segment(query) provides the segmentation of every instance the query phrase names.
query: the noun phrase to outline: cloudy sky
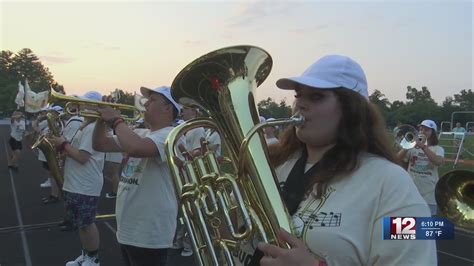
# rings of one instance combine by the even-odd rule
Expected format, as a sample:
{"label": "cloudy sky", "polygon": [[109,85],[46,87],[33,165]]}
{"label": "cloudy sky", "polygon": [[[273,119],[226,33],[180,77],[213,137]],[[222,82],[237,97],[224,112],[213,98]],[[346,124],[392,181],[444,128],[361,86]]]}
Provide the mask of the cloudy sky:
{"label": "cloudy sky", "polygon": [[318,58],[327,54],[343,54],[351,57],[360,63],[366,72],[369,84],[369,93],[376,89],[382,91],[390,101],[405,100],[406,87],[410,85],[419,89],[426,85],[437,102],[441,103],[446,96],[451,96],[463,89],[472,89],[473,79],[473,26],[472,15],[474,10],[472,1],[450,0],[428,1],[415,0],[387,1],[161,1],[67,1],[10,1],[0,0],[0,49],[16,52],[23,48],[30,48],[52,72],[56,81],[64,85],[68,93],[77,94],[94,89],[106,94],[118,87],[131,92],[138,91],[140,86],[155,87],[161,85],[169,85],[180,70],[194,59],[213,50],[232,45],[249,44],[264,48],[272,55],[274,66],[269,78],[257,89],[257,99],[271,98],[292,100],[292,92],[276,90],[275,82],[278,78],[299,75]]}

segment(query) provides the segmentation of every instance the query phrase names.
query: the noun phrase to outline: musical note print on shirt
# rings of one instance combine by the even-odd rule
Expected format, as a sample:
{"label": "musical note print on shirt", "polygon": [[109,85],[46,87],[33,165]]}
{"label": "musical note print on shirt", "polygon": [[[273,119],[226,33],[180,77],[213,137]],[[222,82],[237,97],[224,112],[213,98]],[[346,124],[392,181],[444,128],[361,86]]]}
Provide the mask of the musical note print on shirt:
{"label": "musical note print on shirt", "polygon": [[317,199],[313,196],[310,195],[301,205],[297,212],[293,217],[293,221],[297,235],[302,239],[304,239],[308,231],[316,228],[325,227],[339,227],[341,223],[342,218],[342,214],[340,212],[332,211],[320,211],[329,197],[335,190],[334,188],[328,187],[325,193],[321,199]]}

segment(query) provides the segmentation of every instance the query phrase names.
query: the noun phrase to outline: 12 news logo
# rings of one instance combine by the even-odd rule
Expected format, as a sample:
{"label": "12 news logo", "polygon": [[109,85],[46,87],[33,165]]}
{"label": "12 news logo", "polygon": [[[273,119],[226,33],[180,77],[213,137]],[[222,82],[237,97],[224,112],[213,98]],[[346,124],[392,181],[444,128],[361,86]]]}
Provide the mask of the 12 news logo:
{"label": "12 news logo", "polygon": [[415,240],[416,238],[416,218],[414,217],[389,217],[390,221],[390,239],[395,240]]}

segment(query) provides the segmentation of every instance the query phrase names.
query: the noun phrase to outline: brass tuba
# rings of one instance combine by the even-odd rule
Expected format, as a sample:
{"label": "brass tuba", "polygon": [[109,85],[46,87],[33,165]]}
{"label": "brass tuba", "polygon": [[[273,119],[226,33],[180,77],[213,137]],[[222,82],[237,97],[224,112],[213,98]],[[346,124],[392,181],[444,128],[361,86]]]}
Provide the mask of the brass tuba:
{"label": "brass tuba", "polygon": [[64,127],[63,123],[60,116],[54,117],[51,113],[47,112],[46,117],[49,131],[45,134],[41,134],[36,141],[31,147],[31,149],[37,148],[41,150],[45,156],[48,166],[50,172],[52,177],[56,182],[59,188],[61,189],[63,185],[64,181],[64,172],[63,170],[64,156],[56,151],[56,147],[53,145],[48,138],[49,135],[60,136]]}
{"label": "brass tuba", "polygon": [[452,222],[460,227],[472,230],[474,230],[474,172],[465,170],[453,170],[443,175],[437,183],[435,191],[435,197],[439,208],[442,214]]}
{"label": "brass tuba", "polygon": [[[209,118],[201,118],[188,121],[178,126],[169,133],[165,148],[178,199],[180,214],[185,223],[193,245],[196,259],[199,265],[234,265],[232,253],[237,251],[239,246],[258,238],[262,241],[284,247],[277,239],[276,232],[280,227],[293,233],[293,226],[281,197],[274,172],[268,163],[266,144],[262,133],[257,129],[265,125],[254,126],[260,121],[255,102],[255,89],[267,78],[272,66],[272,59],[267,52],[257,47],[249,46],[234,46],[213,51],[195,60],[183,69],[174,80],[171,87],[172,96],[182,104],[197,106],[209,114]],[[220,134],[223,146],[231,169],[222,169],[213,153],[209,151],[200,156],[185,161],[183,167],[178,166],[174,159],[179,154],[176,147],[180,138],[185,132],[198,127],[215,129]],[[299,117],[277,121],[272,121],[273,125],[303,122]],[[259,138],[250,139],[255,132]]]}

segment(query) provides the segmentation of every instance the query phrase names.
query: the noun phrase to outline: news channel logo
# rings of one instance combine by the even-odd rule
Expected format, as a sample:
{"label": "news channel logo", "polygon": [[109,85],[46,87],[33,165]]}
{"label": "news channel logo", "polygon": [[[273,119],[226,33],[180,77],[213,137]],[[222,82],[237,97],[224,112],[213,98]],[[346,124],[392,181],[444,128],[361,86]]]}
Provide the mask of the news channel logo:
{"label": "news channel logo", "polygon": [[447,240],[454,239],[454,224],[449,221],[448,219],[439,217],[383,217],[383,239],[386,240]]}

